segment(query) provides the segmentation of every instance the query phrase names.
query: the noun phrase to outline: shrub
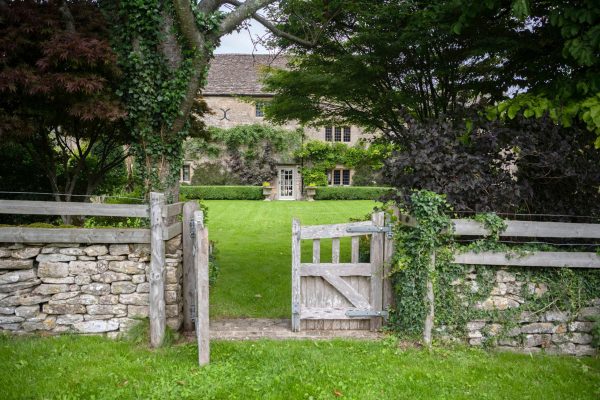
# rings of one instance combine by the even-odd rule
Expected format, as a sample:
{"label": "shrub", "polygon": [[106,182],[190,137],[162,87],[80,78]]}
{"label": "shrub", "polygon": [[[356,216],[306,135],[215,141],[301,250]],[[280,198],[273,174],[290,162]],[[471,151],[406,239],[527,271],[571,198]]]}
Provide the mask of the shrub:
{"label": "shrub", "polygon": [[181,186],[180,191],[182,200],[200,199],[205,200],[261,200],[264,198],[262,192],[262,187],[258,186]]}
{"label": "shrub", "polygon": [[373,187],[339,186],[331,186],[329,187],[317,187],[316,190],[315,200],[377,200],[393,189],[385,187]]}

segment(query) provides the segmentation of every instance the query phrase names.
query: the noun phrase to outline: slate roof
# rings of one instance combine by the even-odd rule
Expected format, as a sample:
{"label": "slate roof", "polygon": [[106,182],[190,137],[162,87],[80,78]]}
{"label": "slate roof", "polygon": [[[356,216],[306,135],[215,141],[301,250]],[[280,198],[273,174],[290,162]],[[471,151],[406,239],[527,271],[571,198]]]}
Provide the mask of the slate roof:
{"label": "slate roof", "polygon": [[280,68],[285,68],[288,62],[286,55],[275,55],[229,54],[218,54],[211,61],[208,74],[207,83],[202,94],[206,96],[231,95],[247,95],[251,96],[262,95],[273,95],[273,93],[264,92],[260,83],[261,71],[265,66]]}

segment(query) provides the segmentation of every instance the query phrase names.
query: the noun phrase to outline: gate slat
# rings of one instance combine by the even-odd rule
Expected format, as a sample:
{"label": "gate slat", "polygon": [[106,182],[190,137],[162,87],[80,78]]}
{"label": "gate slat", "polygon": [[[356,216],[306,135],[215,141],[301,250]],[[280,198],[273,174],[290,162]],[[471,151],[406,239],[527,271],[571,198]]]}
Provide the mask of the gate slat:
{"label": "gate slat", "polygon": [[324,273],[329,273],[335,276],[371,276],[371,263],[359,263],[355,264],[349,263],[302,263],[300,266],[300,276],[323,276]]}
{"label": "gate slat", "polygon": [[332,238],[332,263],[339,263],[340,259],[340,238]]}
{"label": "gate slat", "polygon": [[[371,305],[374,310],[382,310],[383,294],[383,257],[384,233],[374,233],[371,238],[371,282]],[[372,219],[373,225],[384,227],[384,212],[379,212],[372,215]],[[382,322],[380,317],[371,318],[371,330],[376,330],[381,328]]]}
{"label": "gate slat", "polygon": [[312,257],[313,263],[319,263],[320,261],[320,239],[314,239],[313,242],[313,253]]}
{"label": "gate slat", "polygon": [[355,236],[351,238],[351,262],[354,263],[358,263],[359,261],[359,244],[360,238],[357,236]]}

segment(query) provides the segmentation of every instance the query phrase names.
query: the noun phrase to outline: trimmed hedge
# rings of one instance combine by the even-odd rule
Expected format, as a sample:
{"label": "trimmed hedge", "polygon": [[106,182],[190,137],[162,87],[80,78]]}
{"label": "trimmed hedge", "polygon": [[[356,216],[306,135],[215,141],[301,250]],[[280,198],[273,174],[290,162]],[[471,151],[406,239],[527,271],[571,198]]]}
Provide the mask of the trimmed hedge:
{"label": "trimmed hedge", "polygon": [[315,200],[377,200],[392,189],[388,187],[369,187],[347,186],[330,186],[326,187],[316,187]]}
{"label": "trimmed hedge", "polygon": [[180,195],[182,199],[221,200],[263,200],[262,187],[260,186],[180,186]]}

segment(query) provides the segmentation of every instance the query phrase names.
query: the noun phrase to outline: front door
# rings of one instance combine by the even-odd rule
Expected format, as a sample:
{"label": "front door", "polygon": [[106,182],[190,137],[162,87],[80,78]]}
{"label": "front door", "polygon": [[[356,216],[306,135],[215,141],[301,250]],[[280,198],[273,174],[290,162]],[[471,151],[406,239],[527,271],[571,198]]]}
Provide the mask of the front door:
{"label": "front door", "polygon": [[279,200],[294,200],[294,170],[290,168],[281,168],[279,171]]}

